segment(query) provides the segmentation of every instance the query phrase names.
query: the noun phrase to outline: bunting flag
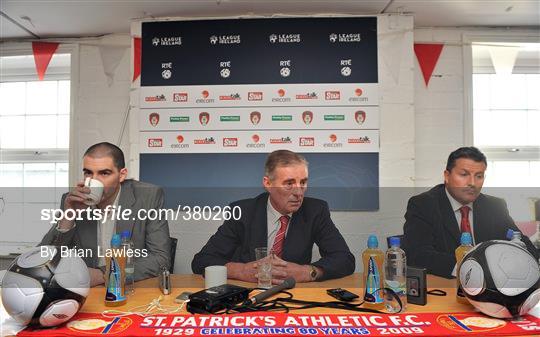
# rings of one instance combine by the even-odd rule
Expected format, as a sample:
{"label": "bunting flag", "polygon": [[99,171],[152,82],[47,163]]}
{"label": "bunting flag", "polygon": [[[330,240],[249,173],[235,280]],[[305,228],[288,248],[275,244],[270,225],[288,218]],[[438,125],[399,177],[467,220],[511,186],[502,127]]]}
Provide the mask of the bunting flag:
{"label": "bunting flag", "polygon": [[399,83],[399,77],[401,61],[401,57],[396,57],[396,55],[401,55],[403,46],[405,31],[401,31],[382,36],[379,39],[379,48],[380,48],[383,61],[389,73],[393,79],[396,85]]}
{"label": "bunting flag", "polygon": [[519,47],[503,46],[490,46],[489,51],[494,68],[497,75],[508,75],[512,74],[513,69],[519,49]]}
{"label": "bunting flag", "polygon": [[418,60],[424,79],[426,87],[428,86],[431,76],[436,65],[442,50],[444,44],[414,44],[414,50]]}
{"label": "bunting flag", "polygon": [[32,47],[37,74],[40,81],[44,79],[45,74],[51,59],[53,55],[56,51],[60,43],[48,42],[32,42]]}
{"label": "bunting flag", "polygon": [[99,48],[105,75],[106,75],[107,79],[108,86],[111,86],[114,80],[114,75],[116,70],[126,51],[126,47],[121,46],[105,45],[101,45],[97,48]]}
{"label": "bunting flag", "polygon": [[141,39],[140,37],[136,37],[134,38],[133,39],[133,77],[132,82],[136,80],[140,75],[141,71]]}

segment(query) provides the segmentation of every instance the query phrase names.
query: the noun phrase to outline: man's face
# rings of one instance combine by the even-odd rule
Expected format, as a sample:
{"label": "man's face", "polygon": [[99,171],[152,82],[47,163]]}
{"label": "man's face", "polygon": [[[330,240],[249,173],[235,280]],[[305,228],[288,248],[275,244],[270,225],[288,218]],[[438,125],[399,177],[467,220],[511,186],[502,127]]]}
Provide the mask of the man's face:
{"label": "man's face", "polygon": [[450,170],[452,171],[445,170],[444,174],[445,184],[447,189],[454,199],[464,205],[475,201],[478,196],[479,195],[484,182],[486,166],[483,162],[477,162],[471,159],[464,158],[456,159],[455,166]]}
{"label": "man's face", "polygon": [[308,172],[306,165],[302,164],[297,164],[289,166],[278,166],[274,171],[272,180],[267,175],[263,179],[263,185],[270,195],[269,197],[272,205],[275,209],[283,215],[296,212],[301,207],[307,186]]}
{"label": "man's face", "polygon": [[85,156],[83,159],[83,172],[85,178],[89,177],[98,180],[103,183],[104,187],[103,195],[100,204],[105,203],[111,203],[114,201],[113,197],[115,197],[120,185],[125,179],[127,175],[127,168],[119,169],[114,165],[113,158],[109,156],[97,157]]}

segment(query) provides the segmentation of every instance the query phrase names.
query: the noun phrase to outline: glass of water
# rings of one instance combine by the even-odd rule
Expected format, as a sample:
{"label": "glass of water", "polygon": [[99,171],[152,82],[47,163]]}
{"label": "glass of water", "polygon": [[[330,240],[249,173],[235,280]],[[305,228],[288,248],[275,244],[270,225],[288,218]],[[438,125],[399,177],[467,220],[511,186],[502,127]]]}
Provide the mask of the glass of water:
{"label": "glass of water", "polygon": [[257,274],[258,280],[258,287],[267,289],[272,287],[272,255],[270,251],[269,251],[267,247],[260,247],[255,249],[256,260],[258,261],[258,270]]}

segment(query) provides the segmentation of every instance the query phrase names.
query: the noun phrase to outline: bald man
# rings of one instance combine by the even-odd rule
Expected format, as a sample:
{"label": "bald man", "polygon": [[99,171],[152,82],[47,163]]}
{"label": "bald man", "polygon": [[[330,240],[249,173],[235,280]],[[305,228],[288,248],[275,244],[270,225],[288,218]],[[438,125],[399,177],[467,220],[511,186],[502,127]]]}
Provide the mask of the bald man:
{"label": "bald man", "polygon": [[[119,234],[126,230],[131,232],[131,239],[138,254],[134,259],[135,263],[134,277],[135,281],[157,276],[161,267],[168,269],[170,264],[170,240],[168,223],[165,218],[154,220],[142,219],[138,215],[139,210],[160,210],[163,206],[163,190],[156,186],[127,178],[127,170],[122,150],[113,144],[104,142],[90,146],[83,156],[83,170],[84,178],[90,178],[98,180],[104,185],[103,195],[95,207],[103,211],[102,214],[106,214],[105,209],[131,210],[131,214],[128,219],[117,220],[119,216],[111,217],[111,211],[108,212],[109,216],[103,220],[89,218],[85,215],[83,220],[69,220],[64,217],[56,223],[45,235],[40,244],[45,245],[65,246],[69,248],[83,249],[87,253],[82,257],[89,268],[92,286],[104,283],[105,258],[101,256],[110,246],[110,242],[114,233]],[[61,207],[63,211],[70,210],[82,210],[89,207],[85,203],[91,190],[81,181],[77,186],[68,193],[62,196]]]}

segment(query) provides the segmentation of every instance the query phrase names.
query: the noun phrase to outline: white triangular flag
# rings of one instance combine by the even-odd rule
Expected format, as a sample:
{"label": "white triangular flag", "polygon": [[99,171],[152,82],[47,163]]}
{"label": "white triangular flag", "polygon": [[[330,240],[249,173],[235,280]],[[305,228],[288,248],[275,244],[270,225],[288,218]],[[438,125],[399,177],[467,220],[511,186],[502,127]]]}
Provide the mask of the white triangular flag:
{"label": "white triangular flag", "polygon": [[519,49],[519,47],[505,46],[489,46],[489,51],[494,68],[497,75],[508,75],[512,74],[513,69]]}
{"label": "white triangular flag", "polygon": [[114,75],[117,68],[125,53],[127,48],[123,46],[102,45],[98,46],[100,53],[104,70],[107,80],[108,86],[111,86],[114,80]]}
{"label": "white triangular flag", "polygon": [[405,31],[399,32],[393,32],[390,34],[379,37],[379,46],[384,64],[388,70],[389,73],[394,80],[397,86],[399,82],[400,69],[402,50],[402,45],[404,37]]}

